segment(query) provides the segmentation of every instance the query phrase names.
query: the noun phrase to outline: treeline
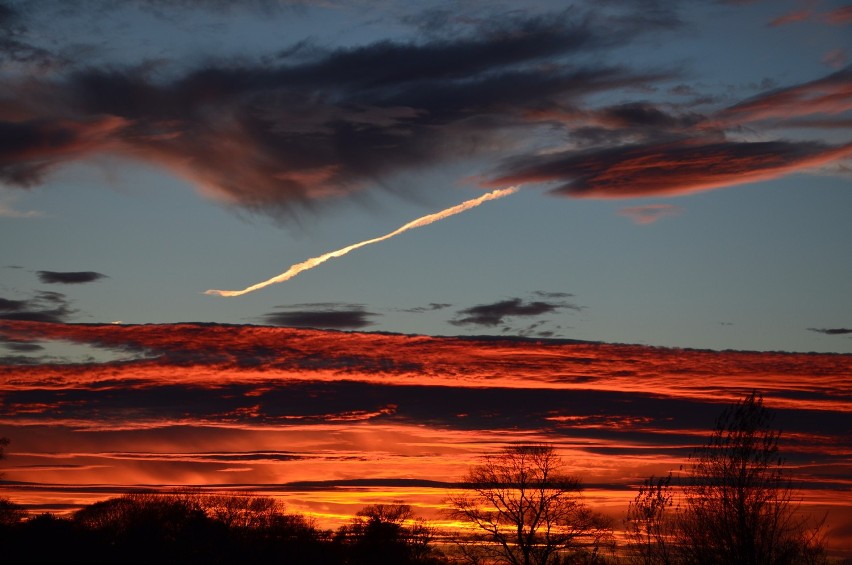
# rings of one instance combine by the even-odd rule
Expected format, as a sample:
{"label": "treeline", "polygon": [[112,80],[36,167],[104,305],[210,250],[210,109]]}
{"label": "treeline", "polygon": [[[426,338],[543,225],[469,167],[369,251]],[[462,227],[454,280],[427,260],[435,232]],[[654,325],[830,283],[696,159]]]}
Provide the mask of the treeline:
{"label": "treeline", "polygon": [[0,563],[166,563],[203,564],[231,563],[330,564],[437,564],[446,562],[432,544],[432,530],[414,518],[409,506],[400,504],[368,506],[348,524],[335,531],[319,529],[310,518],[286,512],[280,502],[273,498],[249,494],[157,493],[130,494],[95,503],[79,510],[67,518],[47,513],[28,518],[20,507],[5,501],[0,506]]}
{"label": "treeline", "polygon": [[463,563],[469,564],[550,565],[627,563],[637,565],[820,565],[828,562],[819,524],[801,515],[777,447],[780,433],[772,427],[772,416],[755,392],[722,413],[708,441],[693,454],[685,471],[676,477],[648,478],[629,507],[620,525],[583,503],[579,478],[565,474],[565,465],[551,445],[517,445],[485,458],[470,470],[457,494],[447,498],[448,516],[469,526],[463,534],[441,536],[403,503],[366,506],[348,524],[336,530],[322,530],[310,518],[288,513],[277,499],[245,493],[210,494],[201,492],[135,493],[89,505],[66,518],[48,514],[31,517],[9,500],[0,500],[0,561],[14,563],[244,563],[379,565]]}

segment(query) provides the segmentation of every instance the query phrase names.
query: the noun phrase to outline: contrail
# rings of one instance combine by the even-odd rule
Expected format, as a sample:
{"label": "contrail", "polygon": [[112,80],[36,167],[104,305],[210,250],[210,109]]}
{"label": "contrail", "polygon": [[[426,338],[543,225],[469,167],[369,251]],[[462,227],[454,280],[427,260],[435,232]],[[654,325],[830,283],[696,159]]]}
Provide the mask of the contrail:
{"label": "contrail", "polygon": [[518,191],[518,187],[513,186],[505,189],[494,190],[475,199],[469,200],[436,213],[430,214],[414,220],[385,235],[350,245],[341,249],[329,252],[293,265],[286,271],[265,281],[252,285],[241,290],[218,290],[212,289],[205,291],[205,294],[229,297],[240,296],[261,289],[270,285],[287,281],[305,271],[316,267],[330,259],[340,257],[352,251],[362,247],[389,239],[406,231],[428,225],[443,219],[463,212],[478,206],[484,202],[501,198],[513,194]]}

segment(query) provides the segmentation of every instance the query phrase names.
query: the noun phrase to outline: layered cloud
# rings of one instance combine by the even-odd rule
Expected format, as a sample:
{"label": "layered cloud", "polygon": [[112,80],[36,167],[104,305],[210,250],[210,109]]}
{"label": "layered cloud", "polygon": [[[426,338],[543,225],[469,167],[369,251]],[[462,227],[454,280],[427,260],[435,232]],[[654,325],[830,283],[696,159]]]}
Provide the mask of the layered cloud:
{"label": "layered cloud", "polygon": [[14,439],[4,467],[6,495],[35,506],[91,501],[131,485],[193,485],[212,488],[278,489],[290,505],[309,489],[322,498],[304,508],[325,520],[334,505],[363,505],[367,495],[428,505],[429,496],[440,498],[482,453],[492,453],[510,442],[548,441],[567,457],[572,470],[617,503],[619,514],[634,495],[629,489],[648,475],[678,468],[696,444],[703,442],[722,406],[755,389],[761,390],[784,430],[784,453],[788,465],[807,486],[808,500],[836,496],[848,489],[850,388],[847,355],[702,351],[513,338],[472,339],[338,332],[273,327],[190,324],[127,326],[1,321],[0,334],[9,341],[60,340],[143,353],[138,359],[80,365],[0,366],[0,435]]}
{"label": "layered cloud", "polygon": [[558,183],[553,193],[588,198],[624,198],[681,195],[716,188],[766,180],[852,156],[852,144],[838,147],[812,142],[769,141],[765,142],[706,142],[701,138],[660,144],[654,143],[555,153],[512,159],[487,183],[496,186],[535,182]]}
{"label": "layered cloud", "polygon": [[[539,152],[508,158],[482,182],[489,186],[538,182],[556,184],[553,193],[577,197],[612,198],[677,195],[773,179],[793,173],[811,170],[852,157],[852,144],[830,145],[818,142],[785,140],[751,141],[730,138],[726,130],[748,126],[837,128],[844,120],[839,117],[852,109],[852,70],[846,68],[816,80],[766,92],[709,115],[668,113],[649,103],[636,103],[594,110],[539,114],[538,119],[561,120],[571,131],[578,146],[567,150]],[[811,116],[805,124],[794,120],[804,116]]]}
{"label": "layered cloud", "polygon": [[64,294],[56,292],[40,291],[24,299],[8,299],[0,297],[0,320],[21,320],[41,322],[61,322],[68,321],[77,311],[70,306],[70,302]]}

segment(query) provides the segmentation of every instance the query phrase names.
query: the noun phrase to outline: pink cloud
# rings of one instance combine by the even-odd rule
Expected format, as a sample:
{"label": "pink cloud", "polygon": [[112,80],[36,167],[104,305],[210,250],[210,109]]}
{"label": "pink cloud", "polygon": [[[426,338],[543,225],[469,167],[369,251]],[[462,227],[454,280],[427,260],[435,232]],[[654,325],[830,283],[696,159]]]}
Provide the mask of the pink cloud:
{"label": "pink cloud", "polygon": [[665,204],[649,204],[645,205],[622,208],[618,213],[631,219],[638,225],[647,225],[655,222],[665,217],[675,216],[681,214],[681,208],[673,205]]}

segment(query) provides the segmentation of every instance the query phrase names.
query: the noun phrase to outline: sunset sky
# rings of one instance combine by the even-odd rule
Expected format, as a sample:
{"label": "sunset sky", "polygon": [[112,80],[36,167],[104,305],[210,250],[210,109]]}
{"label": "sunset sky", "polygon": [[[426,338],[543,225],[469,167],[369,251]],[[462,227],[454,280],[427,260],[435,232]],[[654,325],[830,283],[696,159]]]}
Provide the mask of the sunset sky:
{"label": "sunset sky", "polygon": [[[367,501],[409,496],[433,511],[440,505],[442,485],[459,479],[476,458],[512,441],[552,441],[596,496],[617,515],[641,478],[679,467],[724,406],[757,388],[788,434],[788,455],[814,508],[841,507],[830,519],[833,539],[852,539],[852,426],[852,219],[852,4],[826,0],[647,0],[541,1],[262,0],[8,1],[0,1],[0,435],[12,439],[3,467],[7,495],[34,508],[58,510],[119,493],[129,485],[234,485],[299,494],[290,504],[335,521]],[[518,190],[332,259],[287,280],[235,298],[204,294],[209,289],[242,289],[284,273],[293,265],[391,232],[415,220],[511,186]]]}

